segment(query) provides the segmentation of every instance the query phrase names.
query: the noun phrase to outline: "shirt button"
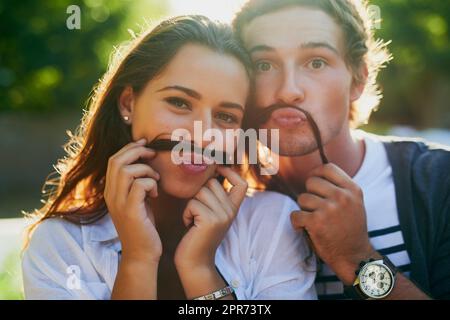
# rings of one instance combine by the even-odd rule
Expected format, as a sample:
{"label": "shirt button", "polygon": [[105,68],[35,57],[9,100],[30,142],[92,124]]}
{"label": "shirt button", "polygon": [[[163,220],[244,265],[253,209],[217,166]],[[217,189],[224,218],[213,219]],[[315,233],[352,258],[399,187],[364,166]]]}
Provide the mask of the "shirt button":
{"label": "shirt button", "polygon": [[236,288],[239,287],[240,283],[239,280],[235,279],[234,281],[233,279],[231,283],[232,287]]}

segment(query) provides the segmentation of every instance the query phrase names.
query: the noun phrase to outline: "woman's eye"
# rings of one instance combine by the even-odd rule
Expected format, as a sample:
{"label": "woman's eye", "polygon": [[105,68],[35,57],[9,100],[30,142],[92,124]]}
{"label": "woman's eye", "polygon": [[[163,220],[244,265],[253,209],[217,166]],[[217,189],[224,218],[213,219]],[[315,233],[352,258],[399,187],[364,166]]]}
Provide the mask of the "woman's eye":
{"label": "woman's eye", "polygon": [[216,115],[218,119],[227,123],[238,123],[238,120],[236,116],[225,113],[220,113]]}
{"label": "woman's eye", "polygon": [[188,102],[183,99],[179,98],[172,97],[174,98],[167,98],[166,101],[170,104],[179,109],[190,109],[190,106]]}
{"label": "woman's eye", "polygon": [[309,63],[309,67],[315,70],[319,70],[324,68],[327,64],[323,59],[314,59]]}
{"label": "woman's eye", "polygon": [[272,66],[269,62],[261,61],[263,62],[257,62],[256,65],[256,70],[259,72],[266,72],[270,71],[273,67]]}

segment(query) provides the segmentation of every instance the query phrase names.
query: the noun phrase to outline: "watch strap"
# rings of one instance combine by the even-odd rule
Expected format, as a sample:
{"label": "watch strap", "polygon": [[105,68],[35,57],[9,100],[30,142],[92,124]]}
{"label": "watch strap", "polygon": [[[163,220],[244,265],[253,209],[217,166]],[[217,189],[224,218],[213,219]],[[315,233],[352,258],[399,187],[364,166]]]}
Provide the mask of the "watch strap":
{"label": "watch strap", "polygon": [[348,286],[344,286],[344,293],[347,298],[354,300],[367,300],[368,298],[361,290],[359,286],[360,285],[352,285]]}

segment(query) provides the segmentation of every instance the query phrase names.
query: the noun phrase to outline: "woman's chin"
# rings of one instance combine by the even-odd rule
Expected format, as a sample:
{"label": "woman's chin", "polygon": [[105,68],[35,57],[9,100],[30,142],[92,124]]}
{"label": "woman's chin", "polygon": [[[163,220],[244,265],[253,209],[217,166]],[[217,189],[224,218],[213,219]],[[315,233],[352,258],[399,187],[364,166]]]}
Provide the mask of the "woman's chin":
{"label": "woman's chin", "polygon": [[161,183],[160,187],[164,193],[170,196],[181,199],[190,199],[194,197],[199,191],[202,187],[203,185],[201,184],[197,185],[189,184],[185,182],[173,183],[172,181],[171,183],[165,184],[166,183]]}
{"label": "woman's chin", "polygon": [[208,180],[214,177],[215,167],[211,166],[204,172],[195,174],[186,174],[186,172],[173,170],[172,173],[166,174],[167,173],[164,169],[160,171],[161,177],[159,184],[159,188],[166,194],[173,197],[181,199],[190,199],[194,197]]}

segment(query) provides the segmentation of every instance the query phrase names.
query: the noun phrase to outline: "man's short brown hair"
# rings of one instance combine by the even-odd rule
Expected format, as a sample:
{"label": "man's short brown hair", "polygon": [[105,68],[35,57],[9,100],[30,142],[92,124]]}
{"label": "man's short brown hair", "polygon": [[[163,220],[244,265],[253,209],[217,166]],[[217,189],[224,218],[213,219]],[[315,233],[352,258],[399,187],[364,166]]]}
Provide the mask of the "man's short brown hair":
{"label": "man's short brown hair", "polygon": [[237,36],[242,41],[242,30],[254,19],[260,16],[283,9],[290,6],[305,6],[319,9],[331,16],[342,29],[345,41],[344,47],[346,50],[344,58],[353,76],[354,83],[359,83],[364,80],[363,73],[363,67],[366,63],[369,72],[364,93],[359,100],[352,104],[350,114],[351,125],[355,128],[367,122],[372,111],[378,107],[382,96],[381,91],[378,86],[376,80],[379,71],[391,58],[385,42],[375,39],[373,31],[373,20],[370,16],[370,7],[366,0],[249,0],[237,14],[233,22],[233,26]]}

